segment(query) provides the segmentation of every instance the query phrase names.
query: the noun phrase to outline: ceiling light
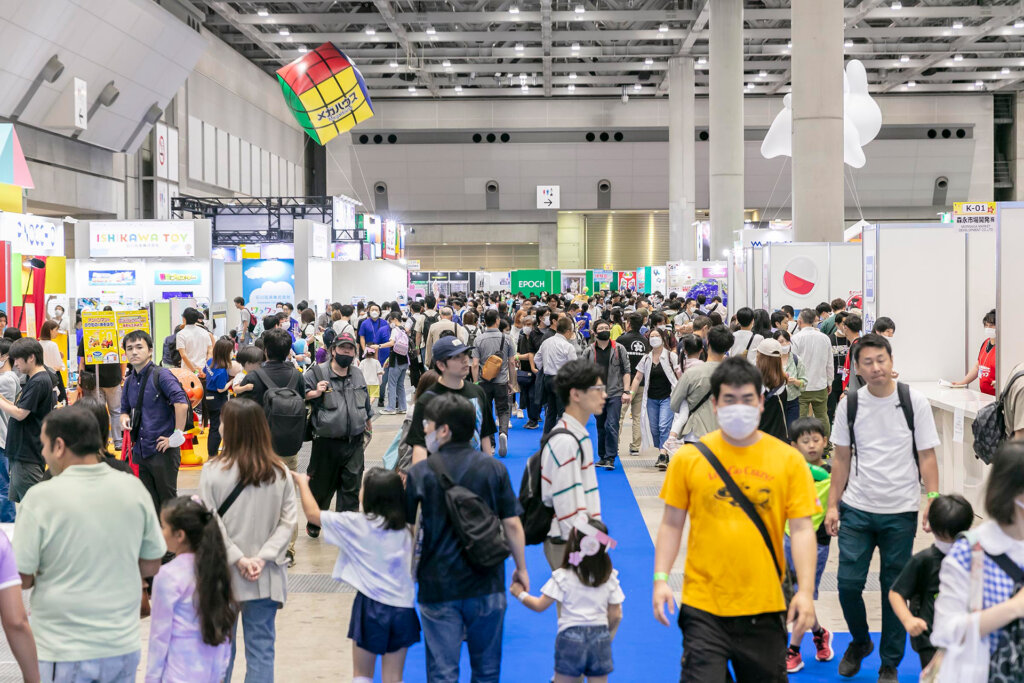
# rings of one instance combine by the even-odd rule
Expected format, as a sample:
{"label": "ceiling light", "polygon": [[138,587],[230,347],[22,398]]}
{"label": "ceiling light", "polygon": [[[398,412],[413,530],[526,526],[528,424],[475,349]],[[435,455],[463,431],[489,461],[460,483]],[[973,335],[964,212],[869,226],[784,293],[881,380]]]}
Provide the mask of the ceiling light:
{"label": "ceiling light", "polygon": [[1000,72],[1003,75],[1009,75],[1010,73],[1010,69],[1006,67],[1003,67]]}
{"label": "ceiling light", "polygon": [[983,87],[983,82],[980,80],[976,80],[975,82],[975,86],[978,87]]}
{"label": "ceiling light", "polygon": [[282,36],[286,36],[290,35],[290,30],[286,28],[282,28],[278,30],[279,35]]}
{"label": "ceiling light", "polygon": [[434,27],[430,26],[428,26],[425,31],[427,35],[435,35],[436,31]]}
{"label": "ceiling light", "polygon": [[269,12],[266,8],[262,8],[262,7],[257,9],[257,15],[261,17],[265,17],[269,16]]}
{"label": "ceiling light", "polygon": [[658,30],[659,32],[664,33],[669,31],[669,27],[668,25],[663,23],[659,25]]}
{"label": "ceiling light", "polygon": [[515,51],[518,52],[523,52],[525,48],[524,44],[522,43],[516,43],[515,46]]}
{"label": "ceiling light", "polygon": [[644,59],[644,63],[646,66],[650,66],[654,64],[654,62],[653,58],[648,57]]}
{"label": "ceiling light", "polygon": [[576,80],[577,78],[577,73],[575,72],[570,72],[569,76],[570,80]]}
{"label": "ceiling light", "polygon": [[586,9],[584,5],[582,4],[576,4],[574,8],[574,12],[577,14],[581,14],[585,13]]}
{"label": "ceiling light", "polygon": [[417,89],[416,86],[412,85],[408,86],[408,92],[411,93],[416,93]]}
{"label": "ceiling light", "polygon": [[1024,19],[1018,19],[1014,21],[1013,28],[1019,29],[1024,28]]}
{"label": "ceiling light", "polygon": [[461,94],[463,91],[462,86],[460,85],[456,85],[454,89],[454,90],[457,94]]}
{"label": "ceiling light", "polygon": [[767,71],[765,70],[760,70],[758,74],[758,78],[762,79],[767,77]]}
{"label": "ceiling light", "polygon": [[568,87],[568,91],[570,92],[574,92],[576,87],[575,84],[569,84]]}
{"label": "ceiling light", "polygon": [[519,5],[514,4],[509,7],[509,13],[515,15],[519,14],[520,10],[518,6]]}
{"label": "ceiling light", "polygon": [[913,88],[917,86],[917,85],[916,81],[912,80],[907,82],[907,86],[911,88]]}
{"label": "ceiling light", "polygon": [[790,49],[792,49],[793,45],[792,41],[789,41],[787,44],[787,48]]}
{"label": "ceiling light", "polygon": [[902,4],[900,0],[893,0],[891,4],[891,9],[894,10],[901,10],[902,8]]}
{"label": "ceiling light", "polygon": [[952,23],[951,28],[955,30],[959,30],[963,29],[963,25],[964,26],[962,21],[957,20]]}
{"label": "ceiling light", "polygon": [[907,55],[901,55],[899,59],[900,63],[906,63],[910,62],[910,57]]}
{"label": "ceiling light", "polygon": [[299,52],[303,54],[308,52],[308,48],[304,45],[300,45],[298,48]]}
{"label": "ceiling light", "polygon": [[374,28],[368,25],[365,29],[365,34],[369,36],[373,36],[377,33],[376,32]]}
{"label": "ceiling light", "polygon": [[964,59],[963,55],[959,54],[955,54],[952,59],[956,62],[960,62]]}
{"label": "ceiling light", "polygon": [[397,69],[399,65],[398,61],[393,59],[389,63],[389,67],[393,69]]}
{"label": "ceiling light", "polygon": [[844,47],[848,48],[852,48],[854,46],[854,42],[851,40],[846,40],[844,43]]}
{"label": "ceiling light", "polygon": [[524,84],[521,86],[521,90],[524,94],[525,93],[529,92],[529,85],[525,84]]}
{"label": "ceiling light", "polygon": [[746,88],[749,90],[753,89],[755,87],[754,83],[750,82],[746,83]]}
{"label": "ceiling light", "polygon": [[699,57],[697,60],[697,64],[700,65],[706,65],[708,61],[706,57]]}
{"label": "ceiling light", "polygon": [[451,63],[450,60],[446,59],[442,61],[442,66],[446,68],[447,68],[451,67]]}
{"label": "ceiling light", "polygon": [[496,72],[494,76],[496,79],[500,79],[502,76],[503,75],[502,72]]}
{"label": "ceiling light", "polygon": [[580,43],[576,42],[571,43],[571,51],[576,52],[580,51]]}
{"label": "ceiling light", "polygon": [[640,83],[636,83],[632,86],[635,91],[639,91],[642,90],[642,86]]}

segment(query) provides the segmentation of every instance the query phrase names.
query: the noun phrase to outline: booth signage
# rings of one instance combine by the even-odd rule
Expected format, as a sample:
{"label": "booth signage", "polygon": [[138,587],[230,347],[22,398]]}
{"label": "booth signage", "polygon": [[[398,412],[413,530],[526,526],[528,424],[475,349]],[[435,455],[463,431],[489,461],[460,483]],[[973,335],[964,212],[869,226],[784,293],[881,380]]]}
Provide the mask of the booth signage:
{"label": "booth signage", "polygon": [[555,210],[560,209],[560,186],[537,186],[537,209],[551,209]]}
{"label": "booth signage", "polygon": [[190,221],[93,221],[89,223],[90,257],[192,257],[194,253],[194,223]]}
{"label": "booth signage", "polygon": [[91,365],[105,363],[120,363],[120,353],[118,347],[116,317],[114,312],[110,311],[82,312],[84,356],[84,363]]}
{"label": "booth signage", "polygon": [[982,232],[994,232],[997,220],[996,207],[996,202],[958,202],[954,204],[953,221],[959,233]]}
{"label": "booth signage", "polygon": [[64,256],[64,243],[63,226],[54,221],[37,216],[14,213],[0,212],[0,239],[11,242],[12,253],[40,256]]}
{"label": "booth signage", "polygon": [[329,226],[322,224],[314,223],[312,226],[311,242],[312,258],[329,259],[331,251],[331,230]]}
{"label": "booth signage", "polygon": [[255,259],[243,261],[242,278],[243,296],[253,314],[258,318],[276,312],[276,303],[281,302],[290,302],[295,300],[294,283],[294,259]]}
{"label": "booth signage", "polygon": [[88,270],[88,284],[91,286],[132,286],[136,284],[136,270]]}
{"label": "booth signage", "polygon": [[178,270],[156,271],[154,274],[154,284],[162,286],[195,285],[202,284],[202,271],[197,269],[176,269]]}
{"label": "booth signage", "polygon": [[538,294],[542,292],[549,292],[553,291],[551,284],[551,272],[546,270],[520,270],[511,272],[511,281],[513,294],[523,293],[526,294]]}
{"label": "booth signage", "polygon": [[417,259],[408,259],[406,263],[407,268],[412,271],[418,271],[421,267],[421,260]]}

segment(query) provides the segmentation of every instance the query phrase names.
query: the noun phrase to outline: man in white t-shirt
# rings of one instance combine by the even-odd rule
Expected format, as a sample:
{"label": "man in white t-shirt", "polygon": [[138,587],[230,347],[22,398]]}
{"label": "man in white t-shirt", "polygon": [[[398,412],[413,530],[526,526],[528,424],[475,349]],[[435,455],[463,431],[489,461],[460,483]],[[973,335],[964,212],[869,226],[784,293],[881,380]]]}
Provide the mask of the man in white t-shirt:
{"label": "man in white t-shirt", "polygon": [[212,356],[213,340],[209,332],[197,324],[202,317],[199,311],[192,307],[183,310],[182,317],[185,326],[177,332],[175,345],[181,356],[183,366],[200,377],[204,377],[206,360]]}
{"label": "man in white t-shirt", "polygon": [[[881,663],[878,681],[897,681],[897,668],[903,656],[907,632],[893,612],[887,598],[891,586],[912,555],[919,508],[924,531],[928,532],[927,517],[931,501],[938,496],[938,468],[934,448],[940,444],[929,403],[922,394],[892,379],[893,359],[889,342],[881,335],[869,334],[862,337],[853,350],[855,364],[867,385],[850,393],[838,403],[831,438],[835,448],[828,508],[824,523],[829,534],[838,535],[839,555],[838,584],[840,602],[852,639],[839,666],[840,676],[856,676],[863,659],[873,650],[862,594],[875,548],[879,549],[882,625],[879,648]],[[856,407],[852,442],[847,411],[852,398]],[[912,411],[913,433],[906,411],[908,400]],[[920,482],[923,478],[927,494],[922,502]]]}
{"label": "man in white t-shirt", "polygon": [[756,360],[756,350],[759,344],[763,339],[762,335],[752,333],[754,311],[748,307],[742,307],[735,313],[740,329],[734,332],[734,342],[728,357],[744,357],[753,364]]}

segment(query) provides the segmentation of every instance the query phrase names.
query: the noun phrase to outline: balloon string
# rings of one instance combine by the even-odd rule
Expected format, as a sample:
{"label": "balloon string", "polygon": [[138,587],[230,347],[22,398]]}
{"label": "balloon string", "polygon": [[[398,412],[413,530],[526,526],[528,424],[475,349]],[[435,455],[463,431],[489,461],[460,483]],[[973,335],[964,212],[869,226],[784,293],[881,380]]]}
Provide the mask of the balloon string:
{"label": "balloon string", "polygon": [[789,157],[785,156],[783,158],[783,164],[780,169],[779,173],[774,184],[764,209],[760,215],[762,216],[766,215],[771,205],[771,201],[781,178],[789,163]]}
{"label": "balloon string", "polygon": [[[853,170],[846,168],[844,163],[844,180],[846,180],[847,185],[850,189],[861,220],[864,220],[864,215],[855,183],[855,179],[853,176]],[[850,176],[846,176],[848,172]]]}

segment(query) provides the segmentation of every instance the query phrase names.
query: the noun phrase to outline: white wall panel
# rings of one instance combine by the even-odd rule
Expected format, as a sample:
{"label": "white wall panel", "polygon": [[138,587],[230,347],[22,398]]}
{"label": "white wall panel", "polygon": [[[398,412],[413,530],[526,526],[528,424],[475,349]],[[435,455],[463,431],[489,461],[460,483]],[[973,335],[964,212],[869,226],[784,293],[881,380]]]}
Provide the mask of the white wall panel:
{"label": "white wall panel", "polygon": [[1016,203],[999,208],[999,225],[997,253],[998,257],[997,362],[998,386],[1003,387],[1011,371],[1017,363],[1024,361],[1024,345],[1020,343],[1024,336],[1024,318],[1021,314],[1021,294],[1024,290],[1024,268],[1020,268],[1020,256],[1024,251],[1024,204]]}
{"label": "white wall panel", "polygon": [[226,189],[229,185],[229,167],[228,163],[229,155],[229,139],[227,131],[218,129],[216,133],[217,157],[217,167],[216,184]]}
{"label": "white wall panel", "polygon": [[263,191],[262,156],[262,150],[254,144],[251,148],[251,172],[252,176],[251,187],[251,195],[256,196],[266,195]]}
{"label": "white wall panel", "polygon": [[228,141],[228,188],[236,192],[240,191],[240,181],[241,177],[240,166],[240,141],[238,137],[229,134]]}
{"label": "white wall panel", "polygon": [[203,122],[203,181],[212,184],[217,184],[217,141],[216,128],[209,123]]}
{"label": "white wall panel", "polygon": [[189,177],[197,180],[202,180],[204,165],[203,131],[204,127],[201,121],[197,117],[189,116],[187,133],[188,137],[188,173]]}
{"label": "white wall panel", "polygon": [[247,195],[251,193],[252,183],[251,184],[252,174],[252,149],[250,143],[244,140],[240,140],[240,192]]}
{"label": "white wall panel", "polygon": [[260,149],[261,158],[260,162],[261,170],[261,192],[263,196],[271,196],[270,152],[265,149]]}
{"label": "white wall panel", "polygon": [[829,266],[829,297],[823,301],[839,298],[847,300],[852,292],[862,292],[862,274],[863,266],[862,247],[860,243],[840,244],[834,243],[830,245]]}
{"label": "white wall panel", "polygon": [[270,154],[269,166],[270,176],[270,191],[272,196],[280,196],[279,173],[279,158],[274,154]]}

